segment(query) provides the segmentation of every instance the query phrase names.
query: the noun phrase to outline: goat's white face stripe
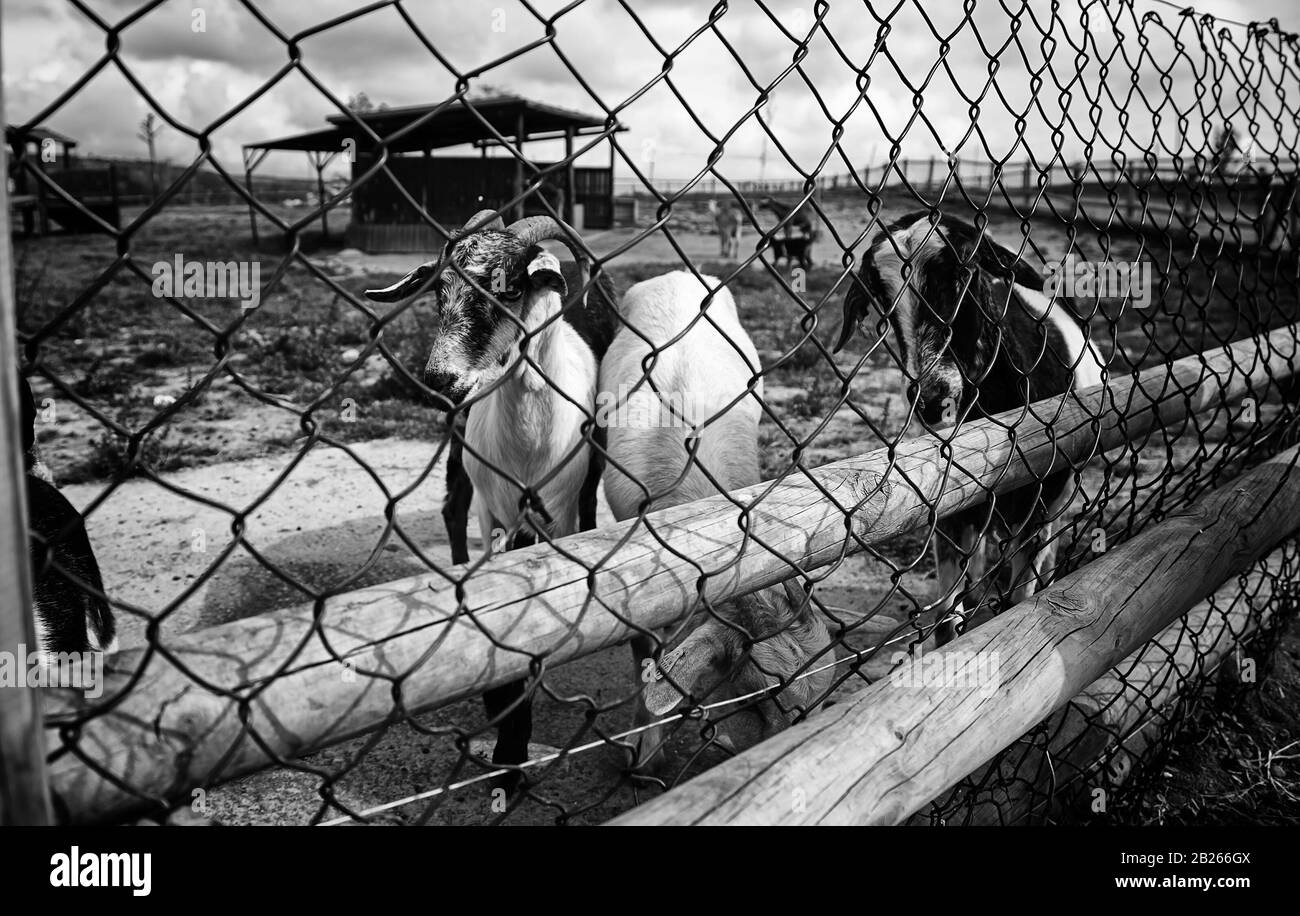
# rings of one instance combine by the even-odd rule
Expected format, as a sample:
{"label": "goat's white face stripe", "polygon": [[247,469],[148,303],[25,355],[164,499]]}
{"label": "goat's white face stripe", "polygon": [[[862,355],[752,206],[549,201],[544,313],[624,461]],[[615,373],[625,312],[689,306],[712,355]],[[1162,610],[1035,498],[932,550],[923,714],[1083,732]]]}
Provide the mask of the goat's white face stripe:
{"label": "goat's white face stripe", "polygon": [[[925,233],[931,230],[928,223],[921,223],[907,230],[882,239],[873,246],[871,254],[888,298],[883,305],[887,309],[892,305],[900,336],[905,343],[905,370],[911,381],[919,379],[922,366],[916,337],[917,315],[921,305],[916,283],[930,260],[939,252],[941,243],[936,233],[932,232],[927,240]],[[909,282],[904,283],[902,267],[905,261],[911,266]]]}

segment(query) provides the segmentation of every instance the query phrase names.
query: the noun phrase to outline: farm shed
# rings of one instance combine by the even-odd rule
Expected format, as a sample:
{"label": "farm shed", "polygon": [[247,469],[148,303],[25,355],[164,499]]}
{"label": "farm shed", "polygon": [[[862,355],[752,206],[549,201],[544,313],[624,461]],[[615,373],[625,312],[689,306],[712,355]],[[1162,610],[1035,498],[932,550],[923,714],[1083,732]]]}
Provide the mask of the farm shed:
{"label": "farm shed", "polygon": [[[253,192],[253,172],[271,151],[304,151],[316,170],[319,196],[324,199],[324,170],[339,154],[351,157],[351,218],[347,231],[348,244],[369,252],[426,251],[441,245],[442,237],[420,210],[441,224],[458,226],[482,207],[502,207],[523,196],[512,208],[514,217],[547,212],[547,204],[579,229],[609,228],[613,218],[613,145],[609,144],[609,165],[583,168],[574,164],[577,139],[606,135],[608,120],[516,96],[498,96],[491,99],[411,106],[328,117],[330,128],[244,146],[247,187]],[[564,141],[564,158],[559,162],[542,162],[526,157],[527,142]],[[432,151],[469,146],[479,149],[477,156],[434,156]],[[525,156],[489,156],[492,146],[525,151]],[[383,141],[388,156],[380,171],[374,171],[380,154],[372,133]],[[327,213],[322,213],[322,228],[328,236]],[[533,182],[541,183],[531,194],[527,191]],[[615,132],[627,129],[615,123]]]}
{"label": "farm shed", "polygon": [[116,168],[111,164],[100,167],[78,167],[74,155],[78,140],[44,126],[26,127],[6,125],[6,142],[9,148],[8,176],[14,184],[9,206],[11,215],[21,220],[24,235],[49,234],[55,224],[70,233],[86,233],[120,228],[120,205]]}

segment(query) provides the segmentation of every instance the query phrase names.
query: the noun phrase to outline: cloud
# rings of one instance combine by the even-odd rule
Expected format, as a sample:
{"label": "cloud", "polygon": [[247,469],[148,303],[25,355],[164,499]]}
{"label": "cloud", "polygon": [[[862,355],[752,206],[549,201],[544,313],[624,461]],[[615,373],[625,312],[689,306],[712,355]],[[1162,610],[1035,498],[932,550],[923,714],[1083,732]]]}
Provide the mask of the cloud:
{"label": "cloud", "polygon": [[[956,3],[833,4],[825,22],[833,40],[818,30],[795,70],[781,78],[801,51],[783,29],[802,35],[812,26],[811,3],[794,0],[766,4],[734,0],[712,28],[706,24],[710,6],[690,0],[621,4],[591,0],[559,15],[551,43],[546,25],[515,0],[484,4],[439,0],[404,3],[415,29],[391,6],[357,14],[362,5],[341,0],[261,0],[262,23],[235,0],[180,0],[151,9],[122,31],[120,60],[175,123],[158,137],[163,154],[180,163],[198,156],[197,132],[236,111],[212,136],[214,153],[237,169],[242,144],[318,128],[337,108],[296,70],[262,91],[297,51],[302,67],[341,100],[362,90],[374,101],[400,105],[437,101],[450,95],[463,75],[551,103],[595,113],[608,105],[631,130],[618,141],[639,168],[662,177],[685,178],[702,171],[719,138],[728,137],[719,167],[730,178],[793,177],[828,158],[831,172],[881,164],[896,146],[901,156],[926,157],[946,151],[972,157],[1051,153],[1054,128],[1064,123],[1067,154],[1080,156],[1091,140],[1137,152],[1157,141],[1177,146],[1178,112],[1192,119],[1191,137],[1219,113],[1196,84],[1195,69],[1204,65],[1191,20],[1168,8],[1137,0],[1137,7],[1089,5],[1090,20],[1081,22],[1078,0],[1065,0],[1055,18],[1048,1],[978,5],[969,20]],[[104,31],[73,7],[35,0],[13,0],[4,6],[4,84],[10,122],[39,115],[100,60],[107,46]],[[45,120],[82,141],[82,150],[109,155],[142,155],[135,129],[150,106],[112,64]],[[1271,15],[1275,4],[1261,0],[1221,0],[1214,5],[1224,17],[1244,20]],[[92,9],[110,23],[135,13],[140,3],[100,0]],[[750,111],[779,77],[764,113],[777,138],[768,138]],[[305,175],[303,157],[278,156],[264,169]],[[1155,20],[1141,22],[1152,13],[1189,48],[1182,53]],[[1136,72],[1137,86],[1160,114],[1160,128],[1129,79]],[[566,8],[560,0],[541,4],[543,20]],[[1106,19],[1119,16],[1122,41]],[[1136,41],[1139,29],[1149,44],[1144,54]],[[1032,73],[1043,83],[1031,93]],[[1104,78],[1100,59],[1112,61]]]}

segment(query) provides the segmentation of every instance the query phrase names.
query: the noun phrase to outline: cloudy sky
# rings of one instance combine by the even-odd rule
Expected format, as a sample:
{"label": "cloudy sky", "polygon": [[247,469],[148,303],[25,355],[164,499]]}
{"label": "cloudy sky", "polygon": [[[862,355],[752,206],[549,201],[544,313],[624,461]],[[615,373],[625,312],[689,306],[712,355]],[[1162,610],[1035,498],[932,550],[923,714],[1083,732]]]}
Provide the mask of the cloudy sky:
{"label": "cloudy sky", "polygon": [[[471,82],[592,113],[613,107],[631,131],[620,139],[637,166],[662,178],[687,178],[703,168],[716,138],[733,131],[718,168],[731,178],[792,177],[796,166],[810,170],[828,156],[828,174],[881,163],[895,141],[906,156],[930,156],[941,150],[975,158],[1050,154],[1053,125],[1069,117],[1060,145],[1074,158],[1089,144],[1133,152],[1160,142],[1170,147],[1204,144],[1207,127],[1230,117],[1243,131],[1251,119],[1263,124],[1261,146],[1278,144],[1275,81],[1296,83],[1297,67],[1284,78],[1277,48],[1244,54],[1245,29],[1226,27],[1230,42],[1206,58],[1192,23],[1154,0],[1063,0],[1061,17],[1053,23],[1048,0],[980,0],[972,23],[964,23],[958,0],[832,0],[823,31],[819,29],[800,68],[780,82],[767,113],[784,154],[747,113],[759,101],[759,91],[790,66],[796,46],[780,27],[806,34],[813,24],[812,3],[802,0],[733,0],[716,24],[675,54],[678,47],[707,23],[712,5],[704,0],[627,0],[587,0],[557,20],[557,39],[495,66]],[[224,122],[211,136],[215,157],[238,171],[241,144],[319,128],[337,108],[301,71],[280,72],[290,60],[286,45],[240,3],[229,0],[170,0],[142,15],[120,32],[121,63],[179,125],[199,133],[273,81],[266,93]],[[485,66],[546,36],[544,25],[517,0],[406,0],[402,7],[447,63],[440,62],[391,4],[299,40],[304,68],[340,100],[359,92],[393,106],[440,101],[454,91],[456,74]],[[106,54],[106,33],[88,16],[58,0],[4,0],[2,28],[6,120],[16,124],[40,115]],[[135,131],[150,106],[118,67],[109,64],[43,122],[81,140],[83,152],[119,156],[144,155]],[[288,35],[365,7],[345,0],[257,0],[263,16]],[[1277,0],[1208,0],[1198,8],[1224,18],[1247,21],[1279,14]],[[200,148],[195,138],[170,126],[159,135],[160,153],[175,162],[191,162]],[[1214,70],[1223,74],[1217,85],[1262,84],[1263,110],[1214,95]],[[132,16],[143,4],[129,0],[88,0],[89,9],[110,24]],[[306,175],[303,154],[275,154],[262,169],[273,174]],[[1189,49],[1181,55],[1167,32],[1141,19],[1156,13]],[[1021,142],[1010,109],[1023,109],[1032,102]],[[535,0],[535,9],[547,17],[565,6],[558,0]],[[1284,142],[1295,146],[1295,116],[1283,121]],[[670,76],[641,93],[665,67],[665,54],[672,54]],[[1044,86],[1035,93],[1030,82],[1046,63]],[[974,128],[968,99],[982,96]],[[590,85],[588,91],[565,65],[566,58]],[[1190,117],[1185,133],[1177,122],[1179,109]],[[924,84],[919,118],[913,91]],[[555,153],[539,145],[534,154],[544,159]]]}

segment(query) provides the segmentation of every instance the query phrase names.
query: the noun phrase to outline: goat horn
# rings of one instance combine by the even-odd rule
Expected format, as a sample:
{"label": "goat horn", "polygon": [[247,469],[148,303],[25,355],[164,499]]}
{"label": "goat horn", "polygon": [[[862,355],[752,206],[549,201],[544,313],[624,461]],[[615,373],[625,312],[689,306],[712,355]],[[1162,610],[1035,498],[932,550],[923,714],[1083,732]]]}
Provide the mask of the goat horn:
{"label": "goat horn", "polygon": [[496,210],[488,208],[478,211],[466,222],[463,231],[479,231],[488,229],[501,230],[505,228],[500,214]]}
{"label": "goat horn", "polygon": [[[388,287],[365,291],[365,295],[373,301],[386,302],[397,302],[427,288],[431,279],[439,265],[439,261],[435,260],[420,265],[396,283]],[[504,223],[495,209],[483,209],[474,214],[467,222],[462,230],[462,234],[475,232],[487,229],[504,230]]]}
{"label": "goat horn", "polygon": [[561,242],[569,250],[578,266],[580,283],[582,287],[582,306],[586,308],[587,298],[587,288],[590,272],[590,261],[581,243],[580,237],[575,229],[549,215],[538,215],[521,219],[510,225],[507,230],[527,244],[535,244],[541,241],[551,239]]}

